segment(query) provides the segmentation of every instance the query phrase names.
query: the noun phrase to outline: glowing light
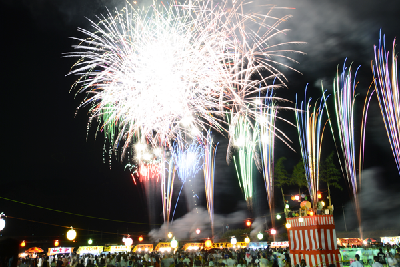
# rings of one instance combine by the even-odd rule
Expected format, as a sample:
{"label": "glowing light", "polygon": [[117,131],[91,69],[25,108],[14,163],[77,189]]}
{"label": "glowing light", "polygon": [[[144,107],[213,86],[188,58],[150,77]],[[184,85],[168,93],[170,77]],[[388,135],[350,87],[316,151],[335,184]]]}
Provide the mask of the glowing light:
{"label": "glowing light", "polygon": [[69,240],[73,240],[75,239],[77,235],[76,231],[72,228],[72,225],[71,228],[67,233],[67,239]]}
{"label": "glowing light", "polygon": [[[306,86],[304,99],[299,106],[296,93],[296,119],[299,139],[303,161],[303,165],[305,170],[305,174],[307,181],[307,185],[314,208],[316,206],[318,198],[320,198],[319,185],[319,171],[321,150],[325,125],[323,122],[323,117],[326,104],[324,97],[320,101],[316,101],[312,109],[311,98],[307,101],[307,88]],[[297,194],[297,200],[300,198]]]}
{"label": "glowing light", "polygon": [[210,248],[211,248],[212,244],[212,241],[208,239],[208,240],[205,241],[205,247]]}
{"label": "glowing light", "polygon": [[[365,138],[365,134],[366,114],[365,109],[366,105],[364,105],[363,118],[361,133],[360,147],[359,151],[356,148],[354,116],[355,112],[354,107],[355,106],[356,88],[357,83],[356,79],[358,68],[355,73],[354,78],[352,78],[352,67],[346,68],[346,61],[343,65],[343,71],[339,76],[339,70],[337,70],[337,75],[334,81],[333,86],[335,105],[335,110],[340,146],[344,161],[339,161],[345,171],[348,182],[352,190],[354,199],[356,212],[359,225],[360,236],[362,237],[361,216],[357,194],[358,190],[357,179],[358,178],[361,183],[361,175],[364,150],[363,145]],[[332,123],[329,112],[327,112],[332,133],[334,133]],[[357,153],[359,152],[358,165],[357,164]],[[336,143],[335,134],[332,135]]]}
{"label": "glowing light", "polygon": [[23,240],[20,245],[21,247],[25,247],[25,244],[26,246],[25,240]]}
{"label": "glowing light", "polygon": [[56,247],[59,246],[59,240],[55,240],[54,243],[55,248]]}
{"label": "glowing light", "polygon": [[314,214],[313,211],[310,211],[309,214],[311,216],[315,215]]}
{"label": "glowing light", "polygon": [[291,228],[291,224],[290,223],[286,223],[285,227],[286,225],[286,228]]}
{"label": "glowing light", "polygon": [[322,206],[324,207],[325,206],[325,202],[323,201],[321,201]]}
{"label": "glowing light", "polygon": [[274,235],[278,232],[274,229],[271,229],[270,231],[272,235]]}
{"label": "glowing light", "polygon": [[263,235],[260,231],[257,235],[257,237],[259,240],[263,239]]}
{"label": "glowing light", "polygon": [[281,219],[281,215],[279,214],[277,214],[276,217],[278,220]]}
{"label": "glowing light", "polygon": [[289,209],[289,204],[285,204],[285,209]]}
{"label": "glowing light", "polygon": [[252,226],[250,225],[252,224],[250,220],[247,220],[246,222],[246,226],[248,227]]}
{"label": "glowing light", "polygon": [[138,237],[139,242],[142,242],[143,240],[143,236],[139,236],[139,239]]}
{"label": "glowing light", "polygon": [[233,156],[234,163],[240,187],[241,187],[243,192],[249,209],[253,208],[252,207],[253,185],[253,157],[255,149],[256,139],[256,134],[252,134],[250,121],[244,116],[240,116],[236,123],[231,123],[230,128],[230,133],[233,137],[238,151],[238,157]]}
{"label": "glowing light", "polygon": [[178,245],[178,242],[175,238],[175,236],[171,241],[171,248],[176,249]]}
{"label": "glowing light", "polygon": [[317,194],[317,198],[320,199],[322,198],[322,196],[321,192],[318,192]]}
{"label": "glowing light", "polygon": [[198,227],[196,230],[196,234],[200,234],[201,231]]}
{"label": "glowing light", "polygon": [[245,238],[245,243],[250,243],[250,238],[248,237]]}
{"label": "glowing light", "polygon": [[5,221],[2,217],[5,217],[5,215],[2,211],[0,214],[0,231],[2,231],[5,227],[6,222]]}
{"label": "glowing light", "polygon": [[300,199],[299,196],[300,195],[296,195],[293,197],[295,198],[293,199],[298,201]]}
{"label": "glowing light", "polygon": [[169,237],[167,238],[172,238],[172,236],[173,236],[171,232],[169,232],[167,236]]}
{"label": "glowing light", "polygon": [[124,242],[125,246],[130,246],[134,243],[133,242],[132,238],[129,237],[129,234],[127,238],[124,237],[122,240]]}
{"label": "glowing light", "polygon": [[[374,45],[375,63],[373,67],[374,83],[379,104],[385,127],[394,158],[400,176],[400,92],[397,75],[398,75],[397,64],[397,55],[395,51],[395,38],[392,46],[391,65],[390,69],[389,56],[389,52],[386,52],[385,41],[385,35],[383,35],[383,42],[382,40],[380,31],[379,38],[379,43],[378,47]],[[362,140],[363,144],[366,140]]]}
{"label": "glowing light", "polygon": [[89,245],[93,244],[93,240],[91,239],[89,239],[88,242]]}
{"label": "glowing light", "polygon": [[262,170],[266,190],[268,198],[268,203],[271,215],[271,220],[273,228],[275,225],[275,220],[274,215],[275,211],[274,204],[274,157],[274,149],[276,130],[275,125],[277,110],[276,106],[273,100],[273,92],[272,87],[267,93],[264,100],[265,106],[261,105],[263,101],[261,97],[256,98],[258,105],[256,110],[258,110],[256,128],[258,136],[258,142],[259,148],[261,155],[261,165],[257,163],[257,167]]}
{"label": "glowing light", "polygon": [[[79,29],[87,38],[75,38],[79,43],[73,47],[77,50],[65,56],[80,58],[68,74],[80,76],[73,86],[80,93],[89,94],[79,107],[90,106],[89,127],[94,120],[101,120],[98,131],[104,131],[112,149],[122,148],[121,158],[132,144],[141,137],[146,138],[150,145],[157,146],[175,141],[180,132],[190,135],[192,127],[200,129],[213,128],[218,131],[225,131],[223,120],[231,104],[252,114],[255,112],[246,106],[254,101],[237,97],[266,89],[259,87],[272,77],[276,76],[283,83],[284,77],[273,64],[282,65],[272,60],[270,55],[291,59],[274,49],[286,43],[271,45],[270,39],[276,35],[285,34],[286,30],[278,30],[278,25],[290,17],[275,18],[268,15],[253,13],[243,13],[242,1],[225,1],[213,7],[212,2],[191,1],[190,8],[186,5],[171,4],[153,5],[139,10],[136,5],[128,5],[117,14],[109,13],[101,17],[100,22],[91,21],[94,32]],[[271,24],[264,21],[268,18],[276,21]],[[258,31],[245,31],[255,27]],[[258,73],[258,78],[254,77],[253,73]]]}
{"label": "glowing light", "polygon": [[203,144],[204,146],[204,160],[203,169],[205,186],[205,190],[207,201],[207,207],[210,218],[212,235],[214,231],[214,186],[215,164],[215,157],[216,157],[218,142],[214,147],[213,143],[213,139],[211,135],[211,131],[208,129],[206,137]]}
{"label": "glowing light", "polygon": [[303,222],[304,220],[304,218],[300,217],[299,218],[299,222]]}
{"label": "glowing light", "polygon": [[237,239],[234,237],[231,238],[231,243],[232,245],[236,245],[237,243]]}

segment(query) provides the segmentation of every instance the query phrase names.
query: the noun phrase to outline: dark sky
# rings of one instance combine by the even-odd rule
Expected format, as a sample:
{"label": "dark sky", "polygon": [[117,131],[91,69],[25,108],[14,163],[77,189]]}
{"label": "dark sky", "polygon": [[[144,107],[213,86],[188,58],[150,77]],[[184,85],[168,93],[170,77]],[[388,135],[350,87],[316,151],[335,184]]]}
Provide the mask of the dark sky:
{"label": "dark sky", "polygon": [[[85,229],[81,233],[88,234],[93,230],[122,234],[128,232],[135,234],[145,233],[161,225],[148,226],[148,222],[161,224],[161,205],[158,190],[154,189],[155,193],[146,195],[143,187],[134,185],[128,171],[118,162],[113,162],[111,171],[103,161],[101,136],[96,141],[93,133],[86,135],[87,114],[82,112],[75,116],[75,111],[83,96],[74,97],[74,93],[68,93],[75,77],[65,77],[73,63],[73,59],[63,58],[62,54],[71,51],[73,42],[69,37],[81,37],[76,27],[88,28],[89,24],[86,18],[93,19],[107,8],[123,7],[125,1],[109,0],[66,1],[56,0],[1,0],[0,12],[1,26],[3,112],[2,173],[0,183],[0,197],[67,212],[143,224],[113,222],[68,215],[0,199],[0,210],[11,216],[7,221],[7,227],[1,234],[16,236],[48,236],[63,235],[65,228],[21,220],[17,218]],[[316,98],[321,96],[319,85],[322,80],[329,93],[337,65],[342,65],[345,58],[356,66],[361,65],[358,77],[360,98],[357,103],[357,121],[361,116],[363,99],[372,79],[370,63],[373,58],[373,45],[378,43],[379,29],[385,33],[388,47],[399,32],[398,1],[383,0],[379,1],[330,1],[326,0],[280,1],[256,0],[254,6],[266,3],[296,8],[287,10],[275,10],[275,16],[290,14],[294,16],[280,27],[292,29],[286,36],[275,41],[301,41],[307,43],[288,46],[292,49],[303,51],[306,55],[293,55],[300,64],[292,64],[302,75],[289,70],[283,70],[289,80],[288,88],[278,91],[278,95],[293,101],[296,93],[303,97],[304,89],[308,82],[310,95]],[[368,173],[363,183],[362,193],[365,201],[363,216],[368,227],[399,228],[398,220],[400,180],[385,131],[376,98],[372,98],[367,128],[367,147],[364,166]],[[215,211],[219,214],[231,214],[229,218],[250,216],[243,206],[243,199],[232,164],[227,166],[225,160],[227,141],[217,136],[221,143],[218,149],[215,194]],[[343,229],[342,204],[349,206],[346,210],[347,227],[356,228],[350,193],[343,179],[344,191],[334,191],[335,217],[339,231]],[[300,152],[295,128],[279,121],[278,125],[292,139],[296,154],[278,141],[276,147],[276,158],[283,156],[288,158],[286,163],[289,172],[300,159]],[[257,205],[252,216],[261,216],[268,213],[265,190],[259,173],[256,184]],[[331,133],[327,131],[323,146],[323,159],[334,149]],[[178,205],[176,219],[185,215],[185,198],[180,198],[182,203]],[[295,123],[294,113],[282,110],[280,116]],[[277,210],[281,209],[280,192],[276,189]],[[287,188],[287,194],[295,193],[297,188]],[[196,178],[201,189],[201,172]],[[150,213],[146,207],[153,206]],[[201,202],[205,204],[204,196]]]}

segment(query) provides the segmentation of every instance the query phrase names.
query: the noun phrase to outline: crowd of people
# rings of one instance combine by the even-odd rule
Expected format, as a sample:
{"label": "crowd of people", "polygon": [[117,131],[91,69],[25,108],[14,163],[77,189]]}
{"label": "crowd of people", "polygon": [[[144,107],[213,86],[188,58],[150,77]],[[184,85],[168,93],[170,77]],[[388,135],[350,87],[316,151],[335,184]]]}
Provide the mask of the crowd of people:
{"label": "crowd of people", "polygon": [[154,252],[148,253],[120,253],[97,255],[86,254],[84,255],[64,255],[42,256],[35,258],[28,258],[20,259],[18,263],[18,267],[113,267],[203,267],[207,266],[212,267],[216,266],[221,267],[265,267],[269,266],[276,267],[283,267],[291,262],[287,251],[266,249],[258,250],[243,249],[237,250],[219,249],[217,250],[189,252],[178,251],[175,253],[158,253]]}

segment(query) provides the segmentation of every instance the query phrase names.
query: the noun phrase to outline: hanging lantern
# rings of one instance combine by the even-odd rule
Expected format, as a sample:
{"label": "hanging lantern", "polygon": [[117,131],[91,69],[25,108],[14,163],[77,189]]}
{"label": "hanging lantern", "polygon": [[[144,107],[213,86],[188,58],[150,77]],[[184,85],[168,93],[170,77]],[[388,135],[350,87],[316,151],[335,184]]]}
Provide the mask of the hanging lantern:
{"label": "hanging lantern", "polygon": [[257,237],[259,240],[263,239],[263,235],[260,231],[257,235]]}
{"label": "hanging lantern", "polygon": [[171,248],[176,249],[178,245],[178,243],[176,239],[175,240],[175,236],[171,241]]}
{"label": "hanging lantern", "polygon": [[198,227],[196,230],[196,234],[200,234],[201,231]]}
{"label": "hanging lantern", "polygon": [[248,237],[245,238],[245,243],[248,243],[246,244],[250,243],[250,238]]}
{"label": "hanging lantern", "polygon": [[167,236],[169,237],[167,238],[172,238],[172,233],[170,231]]}
{"label": "hanging lantern", "polygon": [[277,214],[276,217],[278,220],[281,219],[281,215],[279,214]]}
{"label": "hanging lantern", "polygon": [[67,232],[67,239],[70,240],[74,240],[76,238],[77,234],[75,230],[74,230],[72,226],[71,225],[71,229]]}
{"label": "hanging lantern", "polygon": [[286,228],[291,228],[291,224],[290,223],[286,223]]}
{"label": "hanging lantern", "polygon": [[250,225],[252,224],[250,220],[247,220],[246,222],[246,226],[248,227],[252,226]]}
{"label": "hanging lantern", "polygon": [[89,245],[92,245],[93,241],[92,239],[89,239],[88,242]]}
{"label": "hanging lantern", "polygon": [[211,248],[212,244],[212,241],[208,239],[208,240],[205,241],[205,247],[207,248]]}
{"label": "hanging lantern", "polygon": [[320,191],[317,191],[317,197],[318,199],[322,198],[322,195]]}
{"label": "hanging lantern", "polygon": [[233,236],[231,239],[231,243],[232,245],[236,245],[237,241],[237,239]]}
{"label": "hanging lantern", "polygon": [[122,240],[124,242],[125,246],[130,246],[134,243],[133,242],[132,238],[129,237],[129,234],[127,238],[124,237]]}
{"label": "hanging lantern", "polygon": [[56,247],[59,246],[59,240],[55,240],[54,243],[55,248]]}
{"label": "hanging lantern", "polygon": [[139,242],[142,242],[143,240],[143,236],[139,236],[139,239],[138,237]]}
{"label": "hanging lantern", "polygon": [[274,235],[276,234],[276,230],[272,228],[270,232],[273,236]]}
{"label": "hanging lantern", "polygon": [[23,240],[20,245],[21,247],[25,247],[25,244],[26,246],[25,240]]}

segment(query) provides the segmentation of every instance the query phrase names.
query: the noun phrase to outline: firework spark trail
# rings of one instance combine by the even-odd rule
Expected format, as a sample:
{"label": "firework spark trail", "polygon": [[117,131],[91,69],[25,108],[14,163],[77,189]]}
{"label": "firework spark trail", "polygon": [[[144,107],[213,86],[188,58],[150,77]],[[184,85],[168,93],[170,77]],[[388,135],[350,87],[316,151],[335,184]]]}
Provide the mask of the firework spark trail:
{"label": "firework spark trail", "polygon": [[265,186],[268,197],[268,204],[270,209],[271,217],[272,227],[275,227],[274,202],[274,187],[273,189],[274,181],[273,177],[274,169],[274,156],[275,134],[275,123],[276,119],[277,111],[274,101],[272,99],[273,93],[272,88],[265,98],[259,97],[256,101],[261,104],[263,98],[266,106],[264,107],[260,104],[259,113],[257,117],[257,122],[256,126],[259,149],[261,154],[261,167],[265,183]]}
{"label": "firework spark trail", "polygon": [[205,185],[205,190],[207,201],[207,207],[210,218],[211,223],[212,235],[214,235],[214,186],[215,164],[215,157],[216,157],[218,142],[214,147],[213,140],[211,134],[211,130],[207,130],[207,135],[203,143],[204,147],[204,162],[203,169]]}
{"label": "firework spark trail", "polygon": [[[90,106],[88,128],[94,121],[99,120],[98,130],[114,132],[108,138],[113,148],[122,150],[121,157],[124,157],[127,149],[138,140],[144,137],[151,145],[156,146],[177,141],[177,132],[185,132],[188,136],[195,137],[201,135],[203,130],[212,128],[220,132],[226,131],[225,114],[230,110],[234,110],[234,116],[255,115],[251,109],[246,112],[249,94],[267,89],[259,86],[271,78],[278,77],[283,83],[286,79],[276,67],[283,64],[273,60],[277,58],[292,59],[279,52],[298,52],[290,50],[277,50],[281,45],[291,43],[275,44],[271,43],[272,38],[279,34],[285,34],[287,30],[279,30],[278,25],[290,17],[274,18],[267,14],[243,13],[243,2],[235,1],[231,5],[225,0],[219,5],[213,6],[211,1],[192,1],[190,8],[186,5],[153,5],[142,10],[129,5],[115,15],[100,16],[98,23],[91,21],[94,31],[79,29],[87,38],[76,38],[80,43],[74,47],[77,51],[69,53],[65,56],[80,58],[69,73],[80,76],[74,85],[78,93],[86,93],[87,96],[78,108]],[[269,25],[267,19],[275,22]]]}
{"label": "firework spark trail", "polygon": [[169,223],[170,219],[171,206],[172,202],[173,190],[173,185],[175,178],[175,168],[173,159],[170,159],[168,163],[165,159],[165,151],[164,153],[162,166],[168,165],[167,172],[167,176],[166,174],[166,170],[163,170],[160,175],[161,179],[161,191],[163,210],[163,214],[164,222],[165,222]]}
{"label": "firework spark trail", "polygon": [[307,86],[305,92],[304,101],[301,101],[300,106],[299,106],[296,93],[296,112],[295,112],[300,145],[306,177],[308,184],[308,188],[314,209],[318,201],[317,192],[319,189],[319,173],[321,150],[325,125],[322,120],[326,103],[325,97],[320,100],[315,102],[314,108],[311,111],[311,97],[307,102]]}
{"label": "firework spark trail", "polygon": [[232,129],[230,131],[234,137],[235,142],[234,143],[238,151],[238,160],[236,160],[235,154],[233,157],[234,163],[238,178],[239,184],[243,192],[249,209],[252,210],[253,184],[253,167],[254,163],[253,160],[255,149],[257,135],[252,133],[251,123],[249,121],[246,117],[240,117],[238,122],[232,125]]}
{"label": "firework spark trail", "polygon": [[[176,166],[177,172],[179,178],[182,182],[182,186],[178,195],[172,218],[173,219],[178,202],[183,188],[188,179],[194,178],[197,173],[203,168],[203,164],[204,150],[203,146],[194,139],[189,145],[182,146],[180,142],[174,144],[171,152],[173,157],[174,165]],[[193,197],[195,197],[195,192],[193,191]]]}
{"label": "firework spark trail", "polygon": [[391,68],[390,70],[389,57],[389,52],[386,52],[385,41],[385,34],[382,41],[380,32],[379,47],[374,46],[375,60],[375,65],[372,65],[372,72],[373,70],[375,88],[381,112],[395,161],[400,175],[400,94],[397,76],[398,75],[397,68],[397,56],[395,52],[395,40],[393,41],[393,45],[391,63]]}
{"label": "firework spark trail", "polygon": [[[346,69],[345,62],[343,66],[343,70],[341,74],[337,70],[337,76],[334,81],[333,86],[334,91],[335,109],[340,145],[344,161],[341,165],[345,171],[347,179],[352,190],[354,198],[357,217],[359,225],[360,237],[362,238],[361,213],[357,195],[358,191],[358,183],[361,184],[361,167],[359,170],[358,177],[359,183],[357,181],[357,168],[356,160],[357,158],[355,145],[356,143],[354,135],[355,124],[354,123],[354,109],[356,93],[355,92],[357,84],[355,80],[357,75],[358,67],[353,80],[352,75],[351,67],[347,68]],[[360,145],[359,166],[363,160],[363,152]],[[361,137],[360,144],[365,140],[364,135],[365,132],[362,128],[361,133]],[[364,122],[361,127],[365,127]],[[333,130],[332,133],[334,135]]]}

